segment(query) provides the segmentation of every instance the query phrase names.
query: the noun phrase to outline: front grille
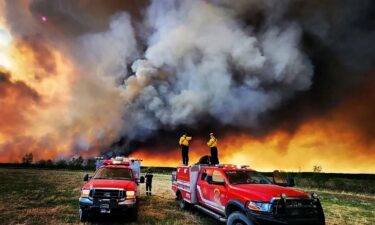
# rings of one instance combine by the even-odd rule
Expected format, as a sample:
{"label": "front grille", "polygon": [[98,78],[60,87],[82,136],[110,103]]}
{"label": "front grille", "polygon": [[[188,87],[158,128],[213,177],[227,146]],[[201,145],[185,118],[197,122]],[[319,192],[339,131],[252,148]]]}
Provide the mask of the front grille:
{"label": "front grille", "polygon": [[273,204],[273,213],[275,216],[279,216],[284,217],[284,216],[291,217],[307,217],[314,216],[318,213],[316,204],[315,203],[313,199],[288,199],[284,200],[280,199],[281,200],[276,200]]}
{"label": "front grille", "polygon": [[286,202],[286,207],[289,208],[312,208],[314,207],[313,200],[309,199],[287,199]]}
{"label": "front grille", "polygon": [[125,197],[125,193],[124,190],[120,189],[92,189],[90,192],[90,197],[92,197],[96,199],[121,199]]}

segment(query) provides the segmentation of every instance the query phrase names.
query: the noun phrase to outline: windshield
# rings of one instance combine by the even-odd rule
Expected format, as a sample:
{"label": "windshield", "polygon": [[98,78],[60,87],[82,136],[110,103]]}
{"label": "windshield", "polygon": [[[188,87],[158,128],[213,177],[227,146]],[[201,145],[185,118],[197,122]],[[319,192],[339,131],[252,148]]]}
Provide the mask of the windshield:
{"label": "windshield", "polygon": [[133,176],[131,169],[125,168],[108,168],[104,167],[99,169],[94,176],[93,179],[105,179],[124,180],[130,180],[134,179]]}
{"label": "windshield", "polygon": [[272,182],[267,178],[261,174],[255,171],[238,170],[234,170],[232,171],[225,171],[226,174],[230,183],[233,184],[272,184]]}

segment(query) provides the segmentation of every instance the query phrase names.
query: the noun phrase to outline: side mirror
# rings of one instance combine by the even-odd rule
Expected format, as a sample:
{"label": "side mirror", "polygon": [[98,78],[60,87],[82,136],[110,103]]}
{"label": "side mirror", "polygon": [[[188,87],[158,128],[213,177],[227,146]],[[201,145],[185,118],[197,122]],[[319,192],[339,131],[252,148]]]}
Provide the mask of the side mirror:
{"label": "side mirror", "polygon": [[83,181],[88,181],[90,177],[88,176],[90,175],[86,174],[83,179]]}
{"label": "side mirror", "polygon": [[141,176],[139,180],[139,183],[145,183],[145,177],[143,176]]}
{"label": "side mirror", "polygon": [[296,184],[295,183],[293,178],[286,178],[280,171],[276,170],[273,173],[273,178],[272,176],[273,183],[280,186],[288,187],[292,187]]}

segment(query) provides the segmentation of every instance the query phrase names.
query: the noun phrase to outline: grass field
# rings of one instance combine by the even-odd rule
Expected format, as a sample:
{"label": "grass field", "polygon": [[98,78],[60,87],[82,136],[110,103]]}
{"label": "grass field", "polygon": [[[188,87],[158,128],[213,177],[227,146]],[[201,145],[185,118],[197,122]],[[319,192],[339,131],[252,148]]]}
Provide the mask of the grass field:
{"label": "grass field", "polygon": [[[85,172],[69,171],[43,170],[29,169],[0,169],[0,224],[80,224],[78,217],[78,201],[80,188],[83,184],[82,178]],[[193,211],[183,211],[179,209],[174,199],[174,196],[170,189],[171,184],[169,175],[156,175],[154,176],[153,191],[153,197],[146,197],[144,194],[144,187],[142,184],[142,196],[140,200],[140,209],[138,223],[129,223],[120,217],[100,217],[90,224],[177,224],[218,224],[218,222],[199,212]],[[375,196],[335,192],[320,190],[307,190],[310,191],[316,191],[320,195],[326,216],[326,222],[330,225],[347,225],[351,224],[356,225],[370,225],[375,224]]]}

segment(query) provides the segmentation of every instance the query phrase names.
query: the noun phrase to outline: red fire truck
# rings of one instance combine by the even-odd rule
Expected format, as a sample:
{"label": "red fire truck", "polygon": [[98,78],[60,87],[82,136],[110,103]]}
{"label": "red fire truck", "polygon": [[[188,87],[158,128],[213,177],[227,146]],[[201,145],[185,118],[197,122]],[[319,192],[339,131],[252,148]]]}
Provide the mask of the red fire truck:
{"label": "red fire truck", "polygon": [[172,189],[175,193],[181,208],[186,209],[192,206],[204,212],[220,221],[225,222],[229,225],[240,224],[244,225],[267,224],[295,224],[297,225],[314,224],[325,225],[324,213],[318,197],[316,193],[308,194],[304,192],[293,188],[287,187],[285,182],[279,185],[247,166],[223,165],[198,165],[189,166],[179,166],[176,172],[172,172]]}
{"label": "red fire truck", "polygon": [[144,182],[144,177],[140,177],[140,165],[142,160],[138,159],[132,159],[121,157],[117,157],[109,160],[105,160],[99,159],[97,162],[97,169],[94,175],[91,178],[87,173],[83,181],[88,181],[81,189],[81,195],[79,199],[79,212],[81,222],[87,221],[93,214],[105,214],[109,213],[126,215],[131,220],[135,220],[137,217],[138,207],[138,198],[140,193],[139,184]]}

